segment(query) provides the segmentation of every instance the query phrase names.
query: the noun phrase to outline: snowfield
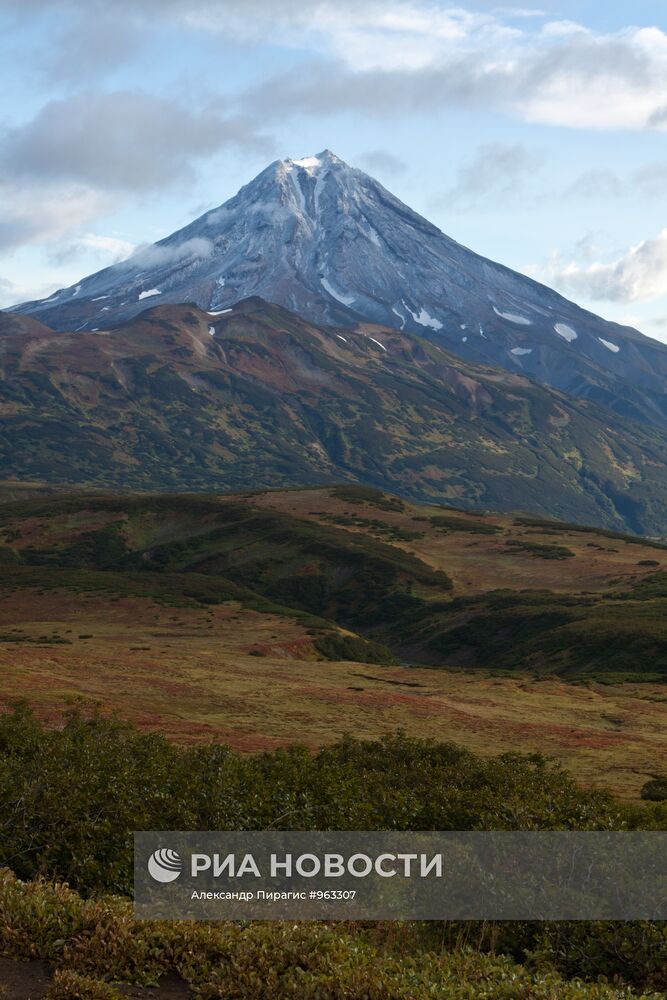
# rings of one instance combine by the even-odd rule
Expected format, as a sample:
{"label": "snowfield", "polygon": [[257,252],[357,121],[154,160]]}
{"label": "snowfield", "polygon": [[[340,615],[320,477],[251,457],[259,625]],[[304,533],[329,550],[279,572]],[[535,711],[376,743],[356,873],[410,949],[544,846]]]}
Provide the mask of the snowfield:
{"label": "snowfield", "polygon": [[572,342],[577,339],[578,335],[574,329],[568,325],[563,323],[555,323],[554,328],[555,332],[564,339],[569,342]]}
{"label": "snowfield", "polygon": [[520,325],[532,325],[532,321],[524,316],[514,313],[500,311],[494,304],[493,308],[494,312],[500,317],[510,322]]}

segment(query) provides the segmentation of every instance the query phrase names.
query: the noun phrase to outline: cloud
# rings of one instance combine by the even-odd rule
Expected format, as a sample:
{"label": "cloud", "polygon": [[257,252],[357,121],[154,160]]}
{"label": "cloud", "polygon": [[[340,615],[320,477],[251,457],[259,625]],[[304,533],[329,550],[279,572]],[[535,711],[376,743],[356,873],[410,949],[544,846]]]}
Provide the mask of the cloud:
{"label": "cloud", "polygon": [[527,179],[534,175],[544,161],[544,156],[541,152],[527,148],[521,144],[509,144],[497,142],[480,145],[471,160],[458,169],[456,185],[441,200],[448,205],[474,206],[489,196],[497,197],[514,195],[521,192]]}
{"label": "cloud", "polygon": [[321,44],[323,58],[263,82],[246,94],[246,106],[254,111],[315,114],[335,113],[352,108],[381,116],[447,107],[495,109],[529,121],[576,128],[607,129],[667,129],[667,119],[663,115],[667,85],[667,35],[658,28],[629,28],[613,33],[597,33],[573,22],[548,22],[538,31],[519,28],[498,16],[402,3],[379,9],[372,6],[350,16],[313,16],[310,29],[327,44]]}
{"label": "cloud", "polygon": [[619,175],[610,169],[592,169],[584,172],[569,186],[565,193],[566,197],[589,199],[594,198],[615,198],[620,197],[627,192],[627,186]]}
{"label": "cloud", "polygon": [[[49,101],[25,124],[4,129],[0,137],[0,250],[10,250],[24,244],[46,242],[77,234],[65,248],[51,249],[61,260],[75,255],[94,237],[78,232],[104,212],[110,211],[128,196],[156,192],[177,183],[193,182],[198,164],[229,146],[269,154],[274,145],[247,116],[230,113],[219,104],[199,109],[140,92],[120,91],[105,93],[86,93]],[[115,253],[112,244],[87,244],[102,257]]]}
{"label": "cloud", "polygon": [[0,277],[0,309],[4,309],[16,301],[16,291],[14,283],[7,279]]}
{"label": "cloud", "polygon": [[153,191],[194,175],[194,163],[228,145],[267,150],[269,143],[247,118],[226,115],[216,108],[193,110],[170,100],[138,92],[120,91],[112,93],[83,94],[48,102],[28,123],[6,130],[2,138],[0,165],[6,176],[83,184],[108,190]]}
{"label": "cloud", "polygon": [[105,236],[92,233],[85,233],[80,242],[83,247],[94,250],[111,258],[116,261],[123,259],[131,255],[136,248],[136,245],[128,241],[115,237]]}
{"label": "cloud", "polygon": [[493,14],[501,15],[513,18],[542,18],[550,16],[549,11],[538,7],[534,8],[518,7],[494,7]]}
{"label": "cloud", "polygon": [[645,198],[662,197],[667,186],[667,162],[656,162],[632,171],[626,175],[622,175],[610,169],[596,169],[583,172],[564,193],[569,197],[589,199],[594,198],[618,198],[634,196]]}
{"label": "cloud", "polygon": [[402,160],[389,151],[382,149],[375,149],[362,154],[358,159],[360,166],[364,167],[372,173],[378,173],[395,176],[405,173],[407,169],[407,164]]}
{"label": "cloud", "polygon": [[[44,55],[56,77],[84,82],[104,74],[161,32],[174,28],[193,37],[219,37],[219,44],[267,44],[314,54],[313,62],[268,80],[246,94],[245,108],[282,115],[335,113],[349,109],[383,115],[446,107],[495,109],[529,121],[574,128],[667,130],[667,34],[657,27],[629,27],[615,32],[600,32],[575,21],[555,18],[530,5],[491,7],[486,11],[419,0],[249,0],[189,0],[115,0],[112,16],[103,0],[62,0],[57,9],[61,37],[49,35],[49,52]],[[52,18],[52,4],[47,0],[0,0],[0,9],[32,23],[37,17]]]}
{"label": "cloud", "polygon": [[533,276],[548,283],[569,294],[586,296],[591,299],[625,303],[630,303],[655,300],[667,294],[667,227],[654,238],[646,240],[631,248],[611,262],[583,262],[565,259],[558,252],[554,253],[546,267],[532,267],[526,270]]}
{"label": "cloud", "polygon": [[72,261],[85,254],[87,259],[94,258],[104,265],[114,264],[127,258],[135,251],[136,245],[128,241],[116,237],[100,235],[95,233],[88,232],[64,247],[60,244],[49,249],[48,255],[50,262],[56,265],[61,265]]}
{"label": "cloud", "polygon": [[82,82],[92,85],[100,79],[129,61],[140,51],[146,40],[146,36],[141,30],[136,17],[119,18],[111,8],[99,9],[91,16],[91,8],[86,8],[70,21],[65,20],[63,27],[49,42],[48,51],[44,55],[43,72],[48,81],[76,84],[80,86]]}
{"label": "cloud", "polygon": [[108,210],[110,206],[108,199],[103,193],[79,186],[42,187],[38,190],[20,185],[0,185],[0,250],[9,251],[26,244],[37,244],[57,239]]}
{"label": "cloud", "polygon": [[135,269],[154,268],[168,265],[174,262],[187,258],[200,259],[210,257],[213,251],[213,243],[206,238],[196,237],[177,244],[162,245],[150,244],[139,246],[128,260],[126,265]]}

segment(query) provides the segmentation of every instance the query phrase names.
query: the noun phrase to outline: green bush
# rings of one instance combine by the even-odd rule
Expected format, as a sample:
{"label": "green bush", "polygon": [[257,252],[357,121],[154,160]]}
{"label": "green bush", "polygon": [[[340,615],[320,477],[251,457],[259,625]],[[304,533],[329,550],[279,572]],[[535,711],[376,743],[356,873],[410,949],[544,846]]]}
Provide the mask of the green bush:
{"label": "green bush", "polygon": [[569,775],[538,756],[506,755],[486,760],[452,744],[413,739],[400,734],[374,741],[346,738],[313,754],[299,747],[243,756],[215,743],[196,747],[177,747],[158,734],[145,734],[119,721],[71,709],[61,730],[41,728],[24,706],[0,716],[0,817],[0,864],[8,864],[25,880],[41,875],[65,879],[83,893],[132,893],[132,831],[144,829],[376,829],[383,830],[581,829],[612,828],[622,826],[621,810],[607,793],[581,789]]}
{"label": "green bush", "polygon": [[386,665],[396,665],[398,661],[387,647],[375,642],[352,636],[347,636],[333,633],[321,637],[315,641],[314,645],[317,651],[328,660],[337,661],[337,660]]}
{"label": "green bush", "polygon": [[437,515],[429,518],[431,524],[439,530],[447,533],[455,531],[484,535],[497,535],[502,530],[496,525],[487,523],[481,520],[475,520],[471,518],[458,517],[454,517],[450,515]]}
{"label": "green bush", "polygon": [[540,558],[561,560],[574,558],[574,552],[563,546],[558,545],[532,542],[520,540],[508,540],[506,545]]}

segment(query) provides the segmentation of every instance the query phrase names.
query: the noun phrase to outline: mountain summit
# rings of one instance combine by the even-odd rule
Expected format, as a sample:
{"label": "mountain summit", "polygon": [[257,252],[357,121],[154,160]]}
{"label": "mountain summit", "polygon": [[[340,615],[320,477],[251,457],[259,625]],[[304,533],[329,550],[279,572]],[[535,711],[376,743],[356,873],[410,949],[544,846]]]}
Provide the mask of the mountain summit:
{"label": "mountain summit", "polygon": [[183,229],[47,299],[15,306],[15,311],[32,315],[58,330],[96,330],[128,321],[151,305],[191,302],[210,312],[219,312],[250,296],[258,296],[291,309],[312,322],[352,328],[363,323],[379,324],[430,338],[467,359],[522,372],[539,381],[600,403],[622,415],[667,426],[667,347],[630,328],[604,321],[535,281],[480,256],[456,242],[396,198],[377,181],[326,150],[314,156],[275,161],[226,203],[208,212]]}

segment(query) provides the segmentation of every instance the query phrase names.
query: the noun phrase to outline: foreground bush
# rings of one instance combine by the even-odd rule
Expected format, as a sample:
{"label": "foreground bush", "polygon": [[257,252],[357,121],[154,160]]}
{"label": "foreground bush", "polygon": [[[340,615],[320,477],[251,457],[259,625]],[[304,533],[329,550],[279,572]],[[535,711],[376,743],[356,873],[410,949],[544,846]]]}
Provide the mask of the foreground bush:
{"label": "foreground bush", "polygon": [[[388,934],[381,944],[376,932],[354,926],[314,923],[194,924],[133,921],[130,904],[122,899],[85,900],[64,886],[42,882],[22,883],[6,870],[0,872],[0,955],[17,959],[38,958],[50,962],[57,970],[47,1000],[113,1000],[118,994],[108,983],[118,981],[155,984],[161,975],[173,969],[191,983],[202,1000],[400,1000],[632,1000],[640,995],[625,987],[565,980],[547,967],[530,970],[503,956],[479,955],[467,949],[436,953],[404,939],[398,949]],[[648,992],[640,996],[659,1000],[660,994]]]}
{"label": "foreground bush", "polygon": [[469,830],[606,829],[622,827],[621,810],[608,793],[582,790],[569,775],[537,756],[507,755],[486,760],[452,744],[410,739],[399,734],[379,741],[343,740],[314,754],[299,747],[254,755],[241,755],[215,744],[193,748],[175,746],[158,734],[143,734],[131,726],[95,715],[91,719],[73,711],[60,731],[41,727],[26,708],[0,716],[0,861],[26,880],[42,875],[64,879],[82,893],[132,893],[132,833],[136,830],[165,829],[254,830],[267,828],[313,830]]}

